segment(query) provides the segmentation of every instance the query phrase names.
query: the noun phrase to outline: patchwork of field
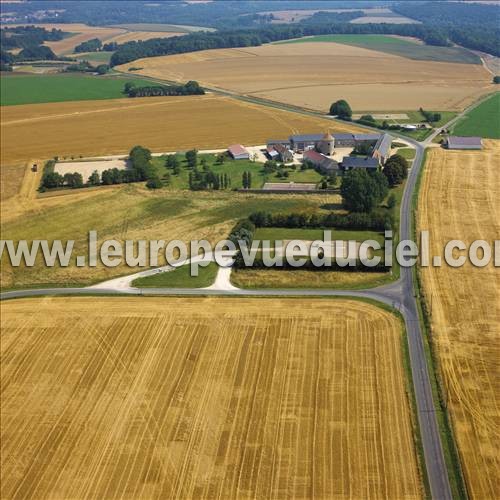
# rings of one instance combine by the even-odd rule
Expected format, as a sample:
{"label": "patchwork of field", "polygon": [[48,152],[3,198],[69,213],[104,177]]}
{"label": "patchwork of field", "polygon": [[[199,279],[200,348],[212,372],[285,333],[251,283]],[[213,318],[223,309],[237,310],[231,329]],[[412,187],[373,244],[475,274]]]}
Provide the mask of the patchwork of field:
{"label": "patchwork of field", "polygon": [[328,110],[331,103],[340,98],[347,99],[354,110],[389,111],[397,112],[420,108],[442,110],[462,109],[483,94],[493,89],[490,73],[481,65],[431,61],[418,61],[383,52],[345,44],[326,42],[275,44],[243,49],[218,49],[186,54],[141,59],[116,68],[126,73],[131,66],[144,68],[136,73],[158,78],[175,81],[197,80],[203,85],[324,111]]}
{"label": "patchwork of field", "polygon": [[[492,265],[479,269],[467,263],[462,267],[421,268],[421,272],[427,304],[430,309],[434,347],[438,358],[445,390],[446,403],[451,415],[468,491],[471,498],[496,498],[500,496],[498,440],[499,436],[498,414],[500,401],[498,360],[500,356],[500,271]],[[441,255],[445,243],[453,239],[463,240],[467,245],[478,238],[492,243],[500,233],[500,175],[498,167],[500,163],[500,141],[486,140],[483,152],[449,151],[434,147],[429,153],[419,203],[419,229],[430,231],[431,255]]]}
{"label": "patchwork of field", "polygon": [[344,44],[382,52],[407,58],[417,60],[427,61],[481,64],[481,59],[473,52],[461,47],[447,47],[427,45],[417,38],[392,35],[376,35],[365,34],[363,35],[321,35],[304,37],[275,43],[280,44],[322,43],[327,42]]}
{"label": "patchwork of field", "polygon": [[[64,55],[71,54],[76,46],[91,39],[97,38],[106,43],[112,42],[123,43],[130,41],[148,40],[152,38],[166,38],[174,36],[181,36],[188,32],[184,27],[180,27],[171,26],[169,32],[162,29],[163,24],[156,28],[154,24],[137,25],[136,29],[133,25],[114,26],[104,27],[91,26],[81,23],[37,23],[33,25],[45,28],[49,30],[55,28],[71,34],[62,40],[43,43],[48,46],[58,55]],[[32,23],[22,24],[24,26]]]}
{"label": "patchwork of field", "polygon": [[234,99],[208,95],[196,96],[145,98],[73,102],[10,106],[2,109],[1,120],[1,135],[2,143],[1,158],[2,164],[13,164],[27,161],[31,158],[72,157],[123,154],[139,143],[155,152],[187,150],[191,148],[206,149],[224,148],[233,143],[254,144],[263,144],[271,137],[286,137],[294,133],[312,133],[330,130],[334,132],[361,131],[357,127],[347,124],[341,124],[325,119],[307,116],[245,103]]}
{"label": "patchwork of field", "polygon": [[35,26],[43,27],[49,30],[54,28],[74,34],[59,41],[49,42],[43,43],[48,46],[53,50],[55,54],[60,55],[71,54],[76,46],[91,39],[98,38],[103,42],[107,42],[119,35],[126,33],[123,29],[112,27],[105,27],[89,26],[85,24],[79,23],[62,24],[58,23],[47,24],[41,23]]}
{"label": "patchwork of field", "polygon": [[396,317],[369,304],[354,301],[239,299],[56,298],[1,302],[2,344],[1,494],[3,498],[258,498],[421,498],[402,356],[402,325]]}

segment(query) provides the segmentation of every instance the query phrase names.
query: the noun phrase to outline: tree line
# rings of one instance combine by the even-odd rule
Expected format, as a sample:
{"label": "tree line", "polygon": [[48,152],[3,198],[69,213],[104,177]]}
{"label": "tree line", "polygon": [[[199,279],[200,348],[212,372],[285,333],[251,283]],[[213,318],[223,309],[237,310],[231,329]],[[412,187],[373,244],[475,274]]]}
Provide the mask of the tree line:
{"label": "tree line", "polygon": [[[141,146],[135,146],[129,153],[128,168],[124,169],[112,168],[104,170],[100,175],[98,171],[93,172],[85,183],[80,172],[70,173],[62,175],[54,171],[56,160],[49,160],[45,165],[41,181],[40,189],[43,193],[46,189],[51,189],[63,187],[80,188],[87,186],[112,185],[126,183],[146,181],[149,188],[154,188],[161,187],[165,184],[157,176],[151,163],[152,156],[150,150]],[[168,178],[163,181],[168,181]]]}
{"label": "tree line", "polygon": [[[311,24],[275,25],[254,29],[243,29],[219,31],[214,33],[200,32],[178,37],[174,37],[166,39],[152,39],[145,41],[133,41],[120,45],[111,58],[111,65],[114,66],[142,58],[198,51],[209,49],[257,46],[267,43],[307,36],[335,34],[384,34],[417,37],[430,45],[449,46],[453,29],[449,27],[434,26],[423,24],[361,24],[339,23],[326,23],[324,24]],[[494,50],[491,46],[491,42],[483,44],[483,49],[478,47],[479,42],[470,46],[465,39],[461,43],[466,47],[479,49],[492,53],[498,52],[498,48]],[[483,39],[480,26],[475,28],[467,26],[468,38],[474,33],[478,41]]]}
{"label": "tree line", "polygon": [[132,82],[127,82],[124,87],[124,93],[130,97],[140,97],[163,96],[201,95],[205,94],[204,89],[195,81],[190,81],[182,85],[175,85],[167,86],[163,85],[147,86],[137,86]]}

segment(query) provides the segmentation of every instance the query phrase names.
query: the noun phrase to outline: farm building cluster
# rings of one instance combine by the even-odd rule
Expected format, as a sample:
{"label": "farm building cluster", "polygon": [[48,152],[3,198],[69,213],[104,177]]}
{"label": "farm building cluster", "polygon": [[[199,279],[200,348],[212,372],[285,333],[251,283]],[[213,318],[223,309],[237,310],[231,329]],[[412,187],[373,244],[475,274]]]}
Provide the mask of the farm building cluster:
{"label": "farm building cluster", "polygon": [[[299,159],[303,162],[309,162],[322,174],[327,175],[334,171],[342,170],[361,169],[375,170],[384,165],[391,152],[392,137],[388,134],[354,134],[346,133],[332,134],[328,133],[322,134],[312,134],[292,135],[287,139],[268,140],[264,153],[268,159],[288,163]],[[234,160],[243,159],[250,159],[250,152],[241,145],[233,145],[228,148],[228,152]],[[333,158],[339,150],[347,154],[340,158]],[[357,154],[353,156],[343,149],[355,150]]]}

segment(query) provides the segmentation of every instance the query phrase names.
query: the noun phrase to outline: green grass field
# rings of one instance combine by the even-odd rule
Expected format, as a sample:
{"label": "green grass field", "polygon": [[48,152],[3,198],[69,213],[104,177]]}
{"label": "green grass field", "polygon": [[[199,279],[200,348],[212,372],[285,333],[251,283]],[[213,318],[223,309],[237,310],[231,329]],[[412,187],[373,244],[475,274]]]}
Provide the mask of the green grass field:
{"label": "green grass field", "polygon": [[383,52],[416,60],[421,60],[451,62],[474,64],[481,64],[480,58],[471,52],[465,49],[457,47],[442,47],[419,44],[408,40],[384,35],[319,35],[317,36],[307,37],[277,43],[332,42],[346,44]]}
{"label": "green grass field", "polygon": [[414,159],[415,155],[415,149],[411,148],[402,148],[397,151],[397,154],[403,157],[408,160],[410,160]]}
{"label": "green grass field", "polygon": [[480,136],[484,138],[500,139],[500,92],[499,91],[474,109],[458,122],[453,129],[453,134],[461,136]]}
{"label": "green grass field", "polygon": [[127,78],[100,76],[65,74],[56,74],[54,75],[9,75],[0,77],[0,102],[1,106],[53,102],[112,99],[125,97],[122,93],[124,85],[127,81],[132,81],[139,85],[150,85],[150,82],[133,77]]}
{"label": "green grass field", "polygon": [[136,287],[161,287],[184,288],[204,288],[212,285],[216,277],[218,269],[218,265],[214,262],[210,262],[206,267],[199,267],[198,276],[191,276],[190,271],[190,265],[184,265],[172,271],[159,273],[146,277],[137,279],[133,281],[132,285]]}
{"label": "green grass field", "polygon": [[[242,188],[242,176],[244,171],[250,171],[252,176],[252,188],[261,188],[265,182],[311,182],[316,183],[320,181],[322,177],[315,171],[310,169],[301,171],[299,166],[295,170],[288,168],[286,170],[290,177],[281,179],[277,177],[275,173],[265,174],[263,170],[263,164],[246,160],[240,160],[236,161],[228,159],[221,165],[215,164],[216,156],[212,154],[200,154],[198,157],[198,168],[201,172],[204,169],[200,163],[202,159],[206,160],[207,164],[212,171],[217,174],[227,174],[231,182],[230,188]],[[170,170],[165,167],[165,156],[153,158],[153,164],[160,178],[166,173],[170,173],[170,183],[168,187],[171,189],[189,189],[189,175],[190,169],[187,167],[184,155],[177,155],[181,165],[181,171],[178,175],[174,175]]]}

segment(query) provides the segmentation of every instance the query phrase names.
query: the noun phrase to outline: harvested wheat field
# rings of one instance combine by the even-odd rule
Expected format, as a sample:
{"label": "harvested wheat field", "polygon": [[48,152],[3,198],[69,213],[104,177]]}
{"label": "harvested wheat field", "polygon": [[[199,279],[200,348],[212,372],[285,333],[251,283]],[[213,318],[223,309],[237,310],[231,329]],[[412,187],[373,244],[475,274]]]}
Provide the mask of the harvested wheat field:
{"label": "harvested wheat field", "polygon": [[334,43],[272,44],[242,49],[220,49],[177,55],[142,59],[117,67],[126,72],[130,66],[143,67],[139,74],[176,81],[196,80],[205,85],[324,111],[328,110],[331,103],[340,98],[346,98],[355,110],[402,110],[417,109],[422,106],[427,109],[452,110],[462,109],[478,97],[493,88],[490,73],[481,65],[412,60],[402,57],[363,48]]}
{"label": "harvested wheat field", "polygon": [[1,494],[3,498],[379,498],[421,498],[421,490],[414,449],[401,350],[401,323],[396,317],[371,305],[353,301],[193,298],[56,298],[1,302],[2,342]]}
{"label": "harvested wheat field", "polygon": [[12,164],[26,161],[33,157],[44,158],[72,156],[90,156],[120,154],[127,152],[135,145],[140,144],[156,152],[179,151],[192,148],[205,149],[224,148],[233,143],[252,145],[264,144],[271,137],[287,137],[293,133],[321,132],[327,129],[338,132],[360,131],[360,129],[348,124],[344,125],[327,119],[317,118],[246,103],[229,98],[208,95],[204,96],[144,98],[35,104],[4,107],[1,114],[2,164]]}
{"label": "harvested wheat field", "polygon": [[106,41],[109,42],[115,42],[121,44],[132,41],[144,41],[155,38],[168,38],[176,36],[182,36],[187,34],[183,32],[145,31],[129,31],[117,35]]}
{"label": "harvested wheat field", "polygon": [[[448,407],[451,415],[466,482],[471,498],[500,498],[498,441],[500,431],[498,422],[500,395],[499,385],[500,333],[500,271],[492,265],[477,269],[467,262],[463,268],[421,268],[426,301],[431,309],[432,336],[439,361]],[[442,249],[447,241],[454,239],[462,240],[468,245],[477,238],[491,242],[500,235],[500,174],[498,168],[500,161],[500,141],[485,140],[485,150],[472,152],[431,149],[426,166],[419,207],[419,229],[430,231],[431,255],[442,255]]]}

